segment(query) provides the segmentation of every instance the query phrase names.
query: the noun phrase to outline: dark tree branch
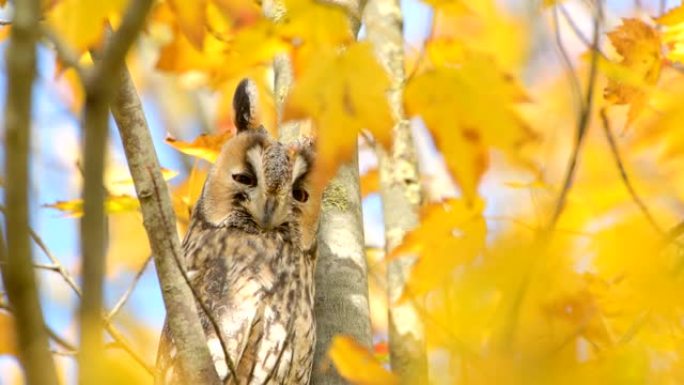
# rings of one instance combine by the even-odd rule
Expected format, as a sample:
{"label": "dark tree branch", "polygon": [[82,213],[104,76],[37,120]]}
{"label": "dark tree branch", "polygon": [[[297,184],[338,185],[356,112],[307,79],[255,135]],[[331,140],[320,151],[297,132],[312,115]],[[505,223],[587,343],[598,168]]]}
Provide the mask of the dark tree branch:
{"label": "dark tree branch", "polygon": [[611,130],[609,120],[605,108],[600,110],[600,115],[602,122],[603,130],[609,143],[611,151],[617,167],[620,173],[620,177],[632,198],[654,229],[662,235],[665,235],[665,231],[656,221],[648,208],[636,192],[628,176],[621,157],[614,137]]}
{"label": "dark tree branch", "polygon": [[7,71],[6,116],[5,176],[9,182],[5,187],[5,203],[8,208],[6,216],[8,242],[6,250],[2,234],[0,231],[0,258],[5,264],[2,268],[2,276],[5,288],[16,319],[19,357],[23,367],[27,384],[58,385],[54,362],[49,350],[48,340],[39,299],[39,294],[34,274],[29,235],[29,159],[31,132],[31,106],[32,90],[36,69],[36,44],[38,37],[40,6],[40,0],[26,0],[15,3],[15,12],[9,46],[6,53]]}
{"label": "dark tree branch", "polygon": [[600,28],[603,18],[603,13],[601,4],[597,4],[596,15],[594,19],[590,69],[589,70],[588,83],[585,98],[577,124],[577,131],[574,146],[569,164],[564,179],[561,191],[548,226],[548,230],[553,230],[565,206],[567,197],[573,182],[580,150],[582,146],[591,118],[593,103],[593,97],[598,67]]}

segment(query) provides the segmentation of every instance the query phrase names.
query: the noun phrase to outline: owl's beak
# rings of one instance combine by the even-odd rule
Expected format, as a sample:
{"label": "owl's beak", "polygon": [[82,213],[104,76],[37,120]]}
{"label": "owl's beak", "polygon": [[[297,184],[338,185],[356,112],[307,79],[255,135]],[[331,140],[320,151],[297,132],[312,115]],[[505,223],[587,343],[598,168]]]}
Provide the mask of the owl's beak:
{"label": "owl's beak", "polygon": [[275,227],[280,224],[274,224],[275,214],[277,209],[278,203],[277,197],[267,197],[264,204],[263,210],[263,214],[261,218],[260,225],[263,229],[269,230]]}

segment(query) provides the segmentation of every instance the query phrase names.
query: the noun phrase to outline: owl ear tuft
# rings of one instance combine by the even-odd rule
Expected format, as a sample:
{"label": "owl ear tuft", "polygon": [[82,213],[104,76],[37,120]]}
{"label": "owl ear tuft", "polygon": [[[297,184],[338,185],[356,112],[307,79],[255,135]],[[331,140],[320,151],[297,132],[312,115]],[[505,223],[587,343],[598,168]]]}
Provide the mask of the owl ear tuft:
{"label": "owl ear tuft", "polygon": [[235,115],[234,122],[238,133],[251,129],[257,128],[259,125],[257,121],[257,116],[258,94],[256,85],[250,78],[244,78],[238,85],[235,91],[233,101],[234,117]]}

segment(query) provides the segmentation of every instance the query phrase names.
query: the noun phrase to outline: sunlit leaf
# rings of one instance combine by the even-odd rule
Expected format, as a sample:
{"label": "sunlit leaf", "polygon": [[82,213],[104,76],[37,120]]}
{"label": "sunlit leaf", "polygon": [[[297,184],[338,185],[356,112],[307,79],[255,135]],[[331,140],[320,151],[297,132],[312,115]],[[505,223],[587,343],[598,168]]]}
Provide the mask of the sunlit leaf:
{"label": "sunlit leaf", "polygon": [[[662,60],[660,36],[657,30],[638,19],[623,19],[623,25],[608,33],[609,39],[617,51],[622,57],[620,64],[646,85],[654,85],[659,79]],[[643,108],[646,101],[646,94],[643,87],[638,87],[612,78],[604,91],[604,97],[609,101],[616,104],[629,104],[630,108],[628,120],[628,124],[632,122]]]}
{"label": "sunlit leaf", "polygon": [[111,18],[119,19],[130,0],[113,0],[104,2],[85,0],[58,0],[54,6],[50,8],[46,15],[47,22],[64,41],[72,46],[76,52],[82,53],[99,45],[102,41],[107,20]]}
{"label": "sunlit leaf", "polygon": [[468,205],[464,200],[453,199],[428,206],[421,212],[421,223],[419,227],[406,234],[401,245],[393,250],[389,258],[395,258],[406,254],[418,255],[418,259],[414,265],[399,303],[409,298],[423,295],[439,285],[452,274],[454,268],[470,261],[483,251],[486,232],[486,225],[482,216],[483,202],[478,201],[472,206]]}
{"label": "sunlit leaf", "polygon": [[176,15],[180,28],[188,39],[198,50],[202,50],[206,26],[206,9],[208,0],[194,0],[190,1],[178,0],[168,0],[169,5]]}
{"label": "sunlit leaf", "polygon": [[339,165],[351,159],[355,153],[358,133],[363,129],[369,130],[378,142],[388,145],[393,121],[387,102],[386,92],[389,87],[389,79],[383,68],[377,62],[369,44],[359,43],[351,46],[340,54],[335,51],[321,52],[319,59],[303,72],[295,84],[287,100],[284,115],[286,120],[312,118],[317,130],[318,172],[317,181],[322,185],[335,174]]}
{"label": "sunlit leaf", "polygon": [[509,75],[503,72],[489,59],[480,55],[473,55],[460,65],[443,65],[412,78],[407,84],[404,99],[407,112],[411,116],[420,115],[434,137],[437,144],[444,155],[447,166],[459,184],[465,197],[470,200],[476,196],[478,184],[488,164],[488,147],[496,147],[514,155],[522,144],[535,137],[513,108],[514,104],[526,100],[525,94]]}
{"label": "sunlit leaf", "polygon": [[383,367],[373,356],[367,349],[357,343],[353,338],[346,336],[334,336],[328,354],[332,360],[340,375],[351,384],[356,385],[393,385],[399,383],[398,378]]}
{"label": "sunlit leaf", "polygon": [[[105,199],[105,212],[111,214],[135,211],[139,210],[139,202],[136,197],[128,195],[120,195],[116,196],[110,196]],[[59,201],[55,203],[42,205],[45,207],[56,209],[65,213],[69,217],[79,217],[83,215],[83,199],[74,199],[76,200],[64,201]]]}
{"label": "sunlit leaf", "polygon": [[0,356],[5,355],[17,355],[16,338],[15,332],[14,317],[9,313],[3,310],[0,310]]}
{"label": "sunlit leaf", "polygon": [[234,135],[230,131],[217,134],[204,134],[197,137],[194,141],[189,143],[177,140],[171,136],[166,137],[165,142],[182,153],[206,160],[212,163],[215,162],[224,143]]}

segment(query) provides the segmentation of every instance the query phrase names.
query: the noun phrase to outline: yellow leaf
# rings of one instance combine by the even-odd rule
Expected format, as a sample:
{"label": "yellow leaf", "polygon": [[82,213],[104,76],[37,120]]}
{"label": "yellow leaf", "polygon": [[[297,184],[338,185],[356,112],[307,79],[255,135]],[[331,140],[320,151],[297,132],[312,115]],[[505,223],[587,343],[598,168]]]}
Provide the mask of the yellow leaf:
{"label": "yellow leaf", "polygon": [[656,20],[658,23],[664,26],[675,26],[684,22],[684,4],[674,8],[669,11],[658,18]]}
{"label": "yellow leaf", "polygon": [[[623,25],[608,33],[609,39],[622,58],[620,65],[626,69],[646,85],[653,85],[659,80],[662,60],[660,36],[657,30],[638,19],[623,19]],[[629,104],[630,108],[627,125],[631,123],[639,114],[646,102],[646,94],[644,88],[631,84],[627,84],[617,79],[611,78],[603,93],[606,100],[615,104]]]}
{"label": "yellow leaf", "polygon": [[11,314],[3,310],[0,310],[0,356],[5,355],[16,355],[17,353],[14,319],[14,318]]}
{"label": "yellow leaf", "polygon": [[170,7],[176,15],[179,27],[184,34],[197,50],[202,50],[206,25],[206,9],[208,0],[168,0]]}
{"label": "yellow leaf", "polygon": [[288,14],[286,19],[279,29],[281,36],[290,40],[298,39],[297,44],[308,43],[317,47],[328,46],[335,46],[346,43],[351,42],[353,38],[349,24],[349,18],[344,9],[336,4],[313,0],[285,0],[284,4]]}
{"label": "yellow leaf", "polygon": [[487,167],[487,148],[491,146],[503,150],[513,156],[522,144],[534,138],[534,135],[513,109],[514,103],[526,100],[526,96],[510,76],[500,71],[496,65],[487,57],[471,53],[460,65],[442,65],[416,76],[409,81],[405,89],[404,100],[407,113],[411,116],[420,115],[434,137],[437,144],[444,156],[448,168],[459,184],[466,199],[473,200],[477,193],[477,187],[483,173]]}
{"label": "yellow leaf", "polygon": [[287,100],[284,115],[285,120],[312,118],[318,131],[317,148],[318,155],[316,177],[317,183],[323,185],[335,174],[339,165],[351,159],[356,151],[357,137],[360,130],[367,129],[373,134],[378,142],[387,145],[390,140],[393,121],[387,102],[386,92],[390,84],[387,74],[376,60],[370,45],[363,43],[355,43],[341,53],[328,51],[320,53],[320,57],[306,69],[297,80]]}
{"label": "yellow leaf", "polygon": [[452,199],[441,203],[431,205],[424,208],[421,214],[421,225],[405,236],[401,245],[392,252],[389,258],[396,258],[401,255],[412,254],[418,255],[418,260],[414,265],[402,296],[398,302],[402,302],[411,297],[422,295],[439,286],[450,276],[456,267],[472,260],[483,250],[486,233],[486,224],[482,216],[483,202],[479,200],[473,205],[468,205],[464,200]]}
{"label": "yellow leaf", "polygon": [[[126,212],[139,210],[139,202],[137,198],[129,195],[119,195],[117,196],[110,196],[105,199],[105,212],[109,214]],[[59,201],[55,203],[43,205],[45,207],[56,209],[66,213],[68,217],[81,217],[83,214],[83,199],[74,199],[76,200],[64,201]]]}
{"label": "yellow leaf", "polygon": [[149,244],[142,217],[139,212],[126,212],[115,215],[108,216],[108,230],[107,267],[106,272],[109,277],[115,276],[122,271],[138,271],[151,254]]}
{"label": "yellow leaf", "polygon": [[191,212],[195,204],[201,193],[207,174],[207,169],[201,168],[196,164],[193,168],[188,178],[178,186],[172,189],[172,200],[177,219],[182,228],[189,224]]}
{"label": "yellow leaf", "polygon": [[230,131],[217,134],[203,134],[199,136],[191,143],[179,141],[170,136],[166,137],[165,142],[182,153],[206,160],[212,163],[216,160],[221,149],[224,143],[234,135]]}
{"label": "yellow leaf", "polygon": [[104,35],[104,30],[107,20],[111,18],[119,19],[129,1],[129,0],[94,1],[90,0],[59,0],[55,6],[46,14],[47,21],[57,34],[78,53],[82,53],[99,45]]}
{"label": "yellow leaf", "polygon": [[354,385],[394,385],[399,383],[398,379],[395,375],[388,371],[374,358],[372,353],[362,346],[357,343],[352,337],[344,336],[335,336],[332,341],[330,349],[328,353],[338,372],[345,380]]}

